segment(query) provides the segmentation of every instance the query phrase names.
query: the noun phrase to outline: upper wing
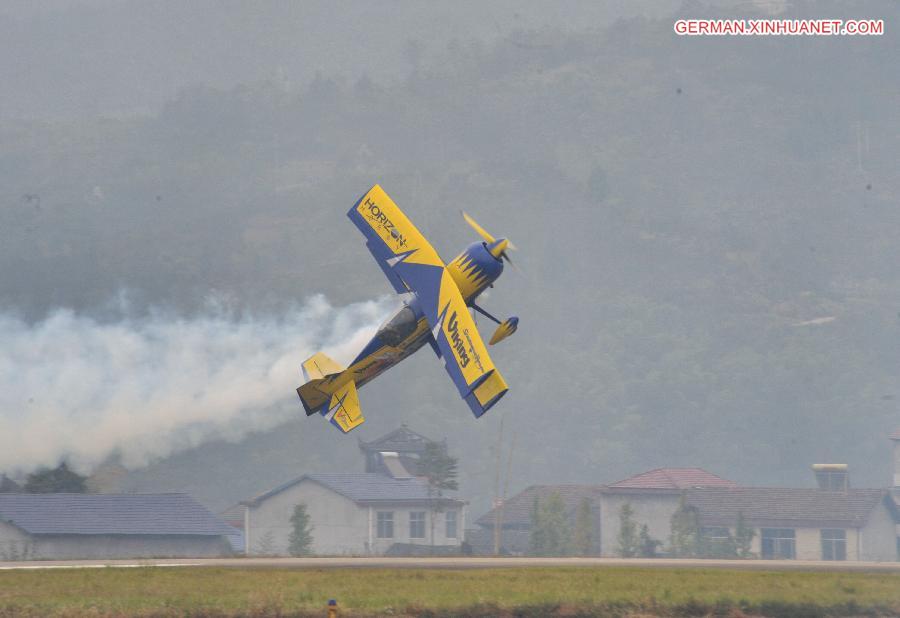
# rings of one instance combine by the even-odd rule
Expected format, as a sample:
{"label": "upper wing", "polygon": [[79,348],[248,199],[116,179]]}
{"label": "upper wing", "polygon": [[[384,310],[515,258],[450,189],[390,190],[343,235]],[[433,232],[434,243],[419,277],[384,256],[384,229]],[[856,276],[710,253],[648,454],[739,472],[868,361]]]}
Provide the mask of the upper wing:
{"label": "upper wing", "polygon": [[409,263],[443,269],[444,265],[436,251],[380,186],[376,184],[364,195],[348,213],[349,218],[367,238],[367,246],[397,292],[404,293],[411,290],[391,267],[400,257]]}
{"label": "upper wing", "polygon": [[445,367],[461,394],[476,416],[480,416],[509,390],[501,375],[495,368],[459,290],[437,253],[426,239],[379,186],[375,185],[349,212],[348,216],[367,238],[367,245],[397,292],[414,292],[418,298],[426,318],[432,329],[432,335]]}

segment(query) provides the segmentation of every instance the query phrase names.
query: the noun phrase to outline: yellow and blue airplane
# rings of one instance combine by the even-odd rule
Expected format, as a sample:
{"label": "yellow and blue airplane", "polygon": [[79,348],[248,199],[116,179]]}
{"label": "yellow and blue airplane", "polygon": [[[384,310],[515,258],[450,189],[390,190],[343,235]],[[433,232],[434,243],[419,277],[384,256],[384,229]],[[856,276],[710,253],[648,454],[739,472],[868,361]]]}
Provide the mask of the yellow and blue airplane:
{"label": "yellow and blue airplane", "polygon": [[508,386],[491,359],[469,311],[471,307],[499,325],[488,343],[495,344],[517,331],[518,318],[513,316],[502,322],[474,303],[475,299],[501,275],[504,260],[510,261],[506,251],[514,248],[506,238],[496,239],[463,212],[464,218],[481,237],[482,241],[474,243],[448,264],[443,262],[436,251],[380,186],[374,185],[349,211],[348,216],[366,238],[368,248],[394,288],[403,298],[403,306],[379,328],[376,334],[346,369],[320,351],[301,364],[306,383],[296,389],[308,416],[318,412],[345,433],[364,422],[356,390],[428,343],[443,362],[447,372],[476,417],[480,417],[507,392]]}

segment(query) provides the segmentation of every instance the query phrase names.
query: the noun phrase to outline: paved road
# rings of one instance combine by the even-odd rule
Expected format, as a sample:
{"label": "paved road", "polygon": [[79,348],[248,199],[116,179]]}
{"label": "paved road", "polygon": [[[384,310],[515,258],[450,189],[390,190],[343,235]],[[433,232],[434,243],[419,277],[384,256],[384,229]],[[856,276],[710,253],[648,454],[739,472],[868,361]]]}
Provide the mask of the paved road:
{"label": "paved road", "polygon": [[267,558],[110,560],[0,562],[0,570],[11,570],[127,567],[178,567],[191,566],[257,568],[379,568],[452,569],[538,567],[600,567],[625,566],[655,568],[714,568],[744,570],[892,572],[900,574],[900,563],[791,561],[753,560],[700,560],[586,558],[448,557],[423,558],[350,557],[346,558]]}

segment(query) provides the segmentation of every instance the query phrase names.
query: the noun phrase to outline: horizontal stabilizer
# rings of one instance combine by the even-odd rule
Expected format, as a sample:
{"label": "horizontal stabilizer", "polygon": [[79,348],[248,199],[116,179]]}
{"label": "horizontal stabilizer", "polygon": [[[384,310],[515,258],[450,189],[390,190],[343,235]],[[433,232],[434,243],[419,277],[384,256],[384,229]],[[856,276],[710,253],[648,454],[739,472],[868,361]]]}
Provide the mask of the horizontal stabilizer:
{"label": "horizontal stabilizer", "polygon": [[350,380],[333,393],[325,418],[346,433],[364,422],[359,403],[357,389],[354,381]]}

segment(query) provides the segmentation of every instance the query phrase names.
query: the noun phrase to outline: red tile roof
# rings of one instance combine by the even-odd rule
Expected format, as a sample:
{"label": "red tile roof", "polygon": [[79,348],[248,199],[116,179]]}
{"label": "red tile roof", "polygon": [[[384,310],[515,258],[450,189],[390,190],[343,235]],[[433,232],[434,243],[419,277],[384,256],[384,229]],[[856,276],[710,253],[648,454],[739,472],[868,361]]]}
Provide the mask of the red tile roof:
{"label": "red tile roof", "polygon": [[696,487],[711,487],[730,488],[737,487],[736,483],[708,472],[700,468],[658,468],[633,476],[609,485],[607,489],[686,489]]}

